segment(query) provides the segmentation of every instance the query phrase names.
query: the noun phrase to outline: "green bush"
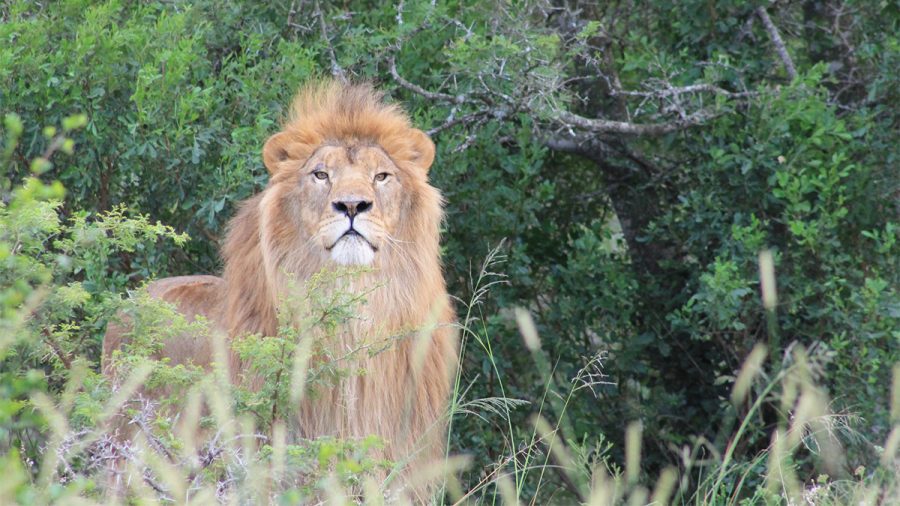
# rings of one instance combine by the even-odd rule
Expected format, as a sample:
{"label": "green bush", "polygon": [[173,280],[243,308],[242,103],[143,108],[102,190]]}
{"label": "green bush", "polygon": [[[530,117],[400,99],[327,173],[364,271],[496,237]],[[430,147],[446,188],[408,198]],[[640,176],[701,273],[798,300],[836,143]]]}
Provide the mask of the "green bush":
{"label": "green bush", "polygon": [[[103,488],[84,457],[99,448],[83,438],[77,469],[54,474],[41,468],[49,444],[70,444],[66,430],[89,430],[111,409],[110,388],[98,373],[100,344],[108,321],[121,309],[138,318],[140,345],[120,357],[137,370],[170,329],[158,325],[173,318],[173,308],[123,296],[155,277],[219,271],[218,247],[237,204],[267,184],[260,146],[277,128],[295,89],[310,78],[337,72],[373,82],[407,107],[419,127],[433,129],[439,153],[430,177],[448,200],[443,242],[445,273],[464,326],[465,346],[449,440],[452,454],[470,454],[471,466],[446,484],[446,498],[484,502],[514,498],[536,502],[649,501],[669,490],[681,503],[780,503],[807,493],[822,503],[896,497],[891,380],[900,349],[900,246],[898,242],[898,80],[900,13],[891,2],[814,2],[654,1],[633,3],[472,2],[304,2],[268,4],[244,1],[148,2],[69,0],[47,3],[13,0],[0,6],[0,114],[4,115],[0,226],[0,457],[13,485],[0,484],[0,501],[67,501],[75,494],[102,501]],[[313,477],[306,483],[281,483],[284,502],[303,501],[330,479],[362,490],[371,485],[353,473],[385,466],[366,457],[377,442],[324,441],[320,446],[262,444],[251,451],[232,440],[228,447],[266,470],[281,455]],[[709,110],[708,120],[658,136],[575,131],[600,148],[583,157],[549,141],[568,130],[554,115],[560,110],[640,125],[672,121],[680,111]],[[275,431],[271,406],[290,401],[283,383],[260,394],[234,392],[232,409],[207,425],[250,418],[255,429]],[[809,439],[792,437],[773,443],[780,430],[823,431],[796,418],[803,414],[838,421],[828,428],[842,445],[843,469],[828,468]],[[238,348],[264,366],[287,371],[296,331],[246,339]],[[759,253],[773,252],[779,302],[771,314],[760,303]],[[184,463],[169,419],[154,414],[156,437],[176,457],[154,472],[159,480]],[[768,10],[799,73],[791,79],[755,11]],[[146,375],[187,386],[208,375],[153,363]],[[525,349],[514,306],[534,314],[541,353]],[[739,403],[730,398],[759,343],[768,351]],[[693,93],[671,99],[671,88],[697,84],[728,90],[733,95]],[[201,494],[215,494],[215,483],[251,468],[212,469]],[[265,497],[274,488],[240,478],[242,497]],[[449,100],[415,92],[392,75],[391,62],[406,79]],[[782,491],[766,478],[775,470],[790,469]],[[170,492],[184,485],[155,483]],[[340,462],[345,474],[328,475]]]}

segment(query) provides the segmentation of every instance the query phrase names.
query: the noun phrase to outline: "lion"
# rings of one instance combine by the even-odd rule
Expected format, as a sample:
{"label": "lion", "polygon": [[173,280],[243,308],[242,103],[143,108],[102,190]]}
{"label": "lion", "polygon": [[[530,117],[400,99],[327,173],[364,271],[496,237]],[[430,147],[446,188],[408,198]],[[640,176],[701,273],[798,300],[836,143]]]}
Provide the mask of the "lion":
{"label": "lion", "polygon": [[[302,401],[297,413],[291,415],[301,437],[335,436],[354,439],[376,434],[385,441],[384,457],[390,460],[423,463],[444,457],[446,436],[444,432],[453,374],[457,366],[457,336],[454,328],[455,316],[442,272],[439,243],[443,209],[442,194],[427,181],[436,149],[428,135],[412,126],[408,115],[369,85],[319,81],[300,88],[281,132],[272,135],[263,146],[263,161],[271,177],[266,189],[242,203],[228,226],[223,248],[224,271],[221,277],[202,275],[167,278],[152,282],[147,289],[151,296],[171,303],[190,320],[202,316],[232,340],[248,334],[276,335],[280,305],[292,287],[320,272],[345,266],[365,267],[360,279],[349,285],[350,290],[368,290],[356,317],[330,346],[345,349],[378,335],[406,335],[384,351],[355,359],[365,374],[348,376],[322,394]],[[214,360],[209,340],[186,336],[165,343],[160,354],[175,364],[195,364],[209,369]],[[111,356],[127,337],[127,327],[111,325],[103,342],[104,372],[114,377]],[[247,365],[232,355],[232,382],[240,382]]]}

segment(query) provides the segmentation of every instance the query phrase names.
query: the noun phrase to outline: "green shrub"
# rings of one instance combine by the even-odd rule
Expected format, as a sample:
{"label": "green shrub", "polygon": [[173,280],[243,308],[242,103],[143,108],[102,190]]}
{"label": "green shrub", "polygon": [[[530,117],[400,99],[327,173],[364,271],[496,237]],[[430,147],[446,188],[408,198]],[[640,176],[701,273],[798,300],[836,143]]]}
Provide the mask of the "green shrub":
{"label": "green shrub", "polygon": [[[298,83],[339,70],[352,78],[371,80],[406,107],[424,130],[480,112],[435,133],[437,161],[429,176],[448,200],[443,242],[446,277],[467,330],[450,446],[453,452],[472,455],[471,468],[446,484],[447,497],[495,502],[496,496],[547,503],[597,500],[618,482],[614,497],[639,503],[657,497],[649,485],[680,477],[671,490],[681,503],[778,503],[797,493],[796,482],[779,493],[765,478],[786,450],[771,443],[799,407],[780,402],[797,370],[806,370],[821,390],[808,389],[820,416],[841,415],[838,433],[849,474],[831,470],[801,441],[790,441],[796,481],[822,503],[863,500],[868,493],[896,494],[890,446],[880,453],[894,427],[888,388],[900,343],[897,113],[900,12],[891,2],[780,2],[767,5],[728,1],[609,3],[568,2],[565,11],[552,3],[417,2],[263,3],[242,1],[150,2],[72,0],[44,3],[16,0],[0,5],[0,114],[6,115],[0,191],[0,453],[14,485],[0,489],[0,499],[64,501],[73,494],[99,498],[99,486],[77,471],[65,485],[40,469],[41,448],[66,436],[37,398],[78,430],[97,424],[109,407],[109,388],[98,374],[100,344],[107,321],[122,307],[139,318],[141,345],[120,357],[137,370],[168,330],[157,325],[174,317],[173,308],[122,296],[157,276],[218,271],[218,245],[237,204],[267,184],[259,149],[278,124]],[[638,123],[665,122],[678,114],[673,108],[708,107],[714,114],[701,125],[658,136],[590,134],[603,148],[602,156],[582,158],[553,148],[546,138],[565,129],[552,122],[555,109]],[[235,441],[230,448],[265,468],[282,452],[302,467],[311,453],[331,455],[311,482],[321,483],[338,461],[349,459],[342,483],[366,488],[351,470],[381,468],[349,443],[332,441],[320,448],[284,445],[249,453]],[[290,400],[283,382],[260,395],[237,392],[219,423],[249,415],[256,429],[274,431],[271,407]],[[296,333],[248,338],[238,346],[248,356],[265,355],[269,374],[287,369]],[[745,359],[762,342],[768,347],[766,374],[749,386],[749,400],[734,406],[727,400]],[[690,84],[713,85],[745,96],[687,94],[680,102],[612,93],[615,84],[642,94]],[[780,303],[772,316],[760,304],[759,252],[773,251]],[[546,368],[524,349],[512,307],[524,307],[534,314]],[[789,79],[755,8],[769,11],[800,74]],[[533,414],[560,430],[573,472],[559,472]],[[201,373],[156,363],[145,372],[160,381],[194,384]],[[465,96],[469,102],[437,101],[405,88],[391,74],[392,57],[400,74],[427,90]],[[634,482],[634,444],[622,427],[640,421],[642,471]],[[285,502],[302,500],[317,490],[312,483],[285,484]],[[158,439],[181,458],[169,421],[158,416]],[[211,471],[205,486],[240,470],[225,466]],[[509,95],[533,105],[529,111],[503,108]],[[501,247],[485,271],[475,267],[500,243]],[[720,458],[739,429],[741,435],[728,460]]]}

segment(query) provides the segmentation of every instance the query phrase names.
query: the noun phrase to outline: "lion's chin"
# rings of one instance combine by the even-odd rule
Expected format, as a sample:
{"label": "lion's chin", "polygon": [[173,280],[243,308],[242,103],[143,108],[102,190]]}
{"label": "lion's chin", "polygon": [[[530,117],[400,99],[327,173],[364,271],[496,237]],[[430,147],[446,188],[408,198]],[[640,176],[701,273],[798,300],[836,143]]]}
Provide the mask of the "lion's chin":
{"label": "lion's chin", "polygon": [[331,259],[336,263],[340,265],[370,265],[374,259],[375,251],[368,241],[359,236],[351,235],[347,235],[338,240],[336,244],[331,248],[330,253]]}

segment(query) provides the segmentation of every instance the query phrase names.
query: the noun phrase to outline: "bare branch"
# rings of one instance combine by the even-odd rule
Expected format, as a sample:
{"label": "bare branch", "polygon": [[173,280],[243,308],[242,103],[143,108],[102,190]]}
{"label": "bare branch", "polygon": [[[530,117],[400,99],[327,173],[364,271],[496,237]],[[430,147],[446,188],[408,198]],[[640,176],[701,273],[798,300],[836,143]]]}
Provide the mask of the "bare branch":
{"label": "bare branch", "polygon": [[62,363],[67,370],[72,370],[73,362],[68,353],[64,352],[49,328],[43,328],[42,333],[46,342],[53,352]]}
{"label": "bare branch", "polygon": [[454,117],[452,113],[441,125],[430,129],[426,132],[430,137],[442,131],[457,125],[460,124],[467,124],[475,120],[477,120],[487,115],[488,111],[477,111],[477,112],[458,117]]}
{"label": "bare branch", "polygon": [[389,69],[393,78],[403,87],[430,100],[449,102],[457,104],[462,104],[466,98],[462,95],[455,96],[438,92],[430,92],[419,86],[408,81],[400,75],[397,69],[394,55],[389,56]]}
{"label": "bare branch", "polygon": [[588,118],[565,111],[560,111],[556,116],[556,120],[564,124],[597,133],[614,133],[628,135],[658,136],[701,124],[715,117],[716,114],[707,110],[700,110],[676,121],[661,123],[642,124],[602,119],[596,119]]}
{"label": "bare branch", "polygon": [[787,73],[791,80],[797,79],[798,75],[796,69],[776,26],[775,26],[764,7],[760,6],[755,11],[760,18],[768,33],[784,66]]}
{"label": "bare branch", "polygon": [[143,434],[153,450],[165,456],[169,462],[173,462],[174,458],[159,438],[155,436],[149,426],[148,421],[153,418],[155,410],[153,401],[146,399],[141,396],[139,400],[141,407],[140,411],[133,417],[129,423],[135,424]]}
{"label": "bare branch", "polygon": [[672,87],[664,89],[649,91],[633,91],[611,88],[610,94],[614,96],[620,95],[647,98],[665,98],[680,95],[705,92],[725,96],[731,98],[744,98],[758,96],[757,92],[748,91],[740,92],[731,92],[711,84],[702,83],[679,87]]}
{"label": "bare branch", "polygon": [[403,19],[404,1],[400,0],[397,5],[396,11],[397,9],[396,19],[398,26],[404,25],[403,24]]}
{"label": "bare branch", "polygon": [[550,149],[556,151],[575,154],[595,161],[599,161],[607,155],[609,150],[607,146],[595,136],[591,135],[584,135],[559,134],[549,136],[544,139],[544,145]]}
{"label": "bare branch", "polygon": [[340,65],[338,64],[335,52],[330,40],[322,10],[318,1],[316,1],[315,6],[316,14],[319,21],[321,34],[325,42],[328,49],[331,62],[331,72],[333,76],[343,83],[348,83],[348,80],[344,71]]}

